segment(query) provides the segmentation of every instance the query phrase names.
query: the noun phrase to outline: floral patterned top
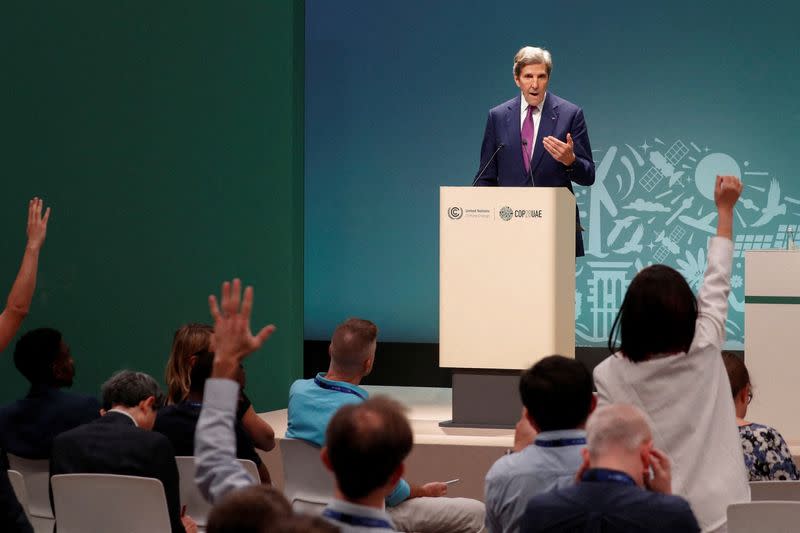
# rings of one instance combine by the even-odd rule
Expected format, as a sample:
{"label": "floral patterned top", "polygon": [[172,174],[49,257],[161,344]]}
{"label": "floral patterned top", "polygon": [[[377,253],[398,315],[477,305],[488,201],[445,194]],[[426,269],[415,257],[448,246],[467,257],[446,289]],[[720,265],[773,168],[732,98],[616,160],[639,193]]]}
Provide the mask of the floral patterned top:
{"label": "floral patterned top", "polygon": [[739,427],[740,436],[744,454],[744,459],[748,472],[750,481],[789,480],[800,480],[800,474],[793,460],[788,446],[778,431],[768,426],[751,423]]}

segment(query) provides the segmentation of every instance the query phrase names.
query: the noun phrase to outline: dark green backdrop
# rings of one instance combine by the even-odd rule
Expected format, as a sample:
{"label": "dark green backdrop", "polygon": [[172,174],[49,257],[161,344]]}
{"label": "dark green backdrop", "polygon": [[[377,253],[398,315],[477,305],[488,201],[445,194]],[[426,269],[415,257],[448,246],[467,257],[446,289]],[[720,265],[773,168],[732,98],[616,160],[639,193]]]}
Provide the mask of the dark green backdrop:
{"label": "dark green backdrop", "polygon": [[[47,325],[62,329],[76,359],[78,391],[97,392],[100,383],[118,368],[135,368],[162,379],[173,331],[184,321],[208,321],[206,298],[225,277],[239,276],[256,287],[255,323],[275,322],[279,331],[247,365],[250,395],[260,411],[284,406],[289,384],[302,370],[303,198],[303,3],[288,0],[221,2],[162,2],[160,1],[5,2],[0,22],[0,41],[2,77],[0,161],[3,177],[0,198],[0,292],[4,299],[16,272],[23,248],[27,199],[40,194],[54,210],[40,265],[40,278],[31,313],[22,330]],[[22,395],[27,385],[12,366],[12,345],[0,357],[0,402]]]}

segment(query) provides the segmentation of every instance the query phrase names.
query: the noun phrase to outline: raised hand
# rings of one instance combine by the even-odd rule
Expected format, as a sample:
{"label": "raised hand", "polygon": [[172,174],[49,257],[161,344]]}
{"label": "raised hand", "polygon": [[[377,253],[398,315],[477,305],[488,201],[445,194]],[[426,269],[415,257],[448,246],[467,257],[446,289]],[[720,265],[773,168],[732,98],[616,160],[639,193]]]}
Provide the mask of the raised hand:
{"label": "raised hand", "polygon": [[732,209],[741,194],[743,186],[738,177],[732,176],[717,176],[716,180],[714,198],[718,209]]}
{"label": "raised hand", "polygon": [[42,217],[43,200],[37,197],[29,201],[27,225],[28,248],[39,249],[45,240],[50,211],[49,206],[45,211]]}
{"label": "raised hand", "polygon": [[276,329],[274,325],[265,326],[255,335],[251,332],[250,320],[254,296],[253,288],[249,285],[245,290],[242,298],[242,285],[240,279],[234,279],[232,283],[227,281],[222,284],[221,301],[219,306],[215,295],[209,296],[209,309],[214,320],[215,354],[213,376],[235,379],[241,362],[249,354],[259,349]]}
{"label": "raised hand", "polygon": [[648,489],[654,492],[665,494],[671,494],[671,464],[667,455],[663,452],[653,447],[650,452],[650,465],[654,475],[648,479],[645,475],[645,483]]}
{"label": "raised hand", "polygon": [[576,158],[574,151],[574,144],[570,133],[567,133],[566,139],[566,143],[561,141],[555,137],[549,136],[543,138],[543,146],[554,159],[567,166],[572,165]]}

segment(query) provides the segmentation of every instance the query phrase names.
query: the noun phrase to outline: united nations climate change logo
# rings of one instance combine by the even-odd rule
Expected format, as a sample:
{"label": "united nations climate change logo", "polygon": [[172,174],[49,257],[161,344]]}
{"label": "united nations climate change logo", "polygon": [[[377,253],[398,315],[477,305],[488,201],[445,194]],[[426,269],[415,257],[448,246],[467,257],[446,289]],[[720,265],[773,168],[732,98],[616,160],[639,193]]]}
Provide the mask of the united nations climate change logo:
{"label": "united nations climate change logo", "polygon": [[512,219],[513,215],[513,211],[509,206],[505,206],[500,209],[499,214],[501,219],[505,221],[508,221]]}
{"label": "united nations climate change logo", "polygon": [[451,206],[453,207],[448,208],[448,217],[453,220],[457,220],[463,217],[463,209],[459,207],[455,206]]}

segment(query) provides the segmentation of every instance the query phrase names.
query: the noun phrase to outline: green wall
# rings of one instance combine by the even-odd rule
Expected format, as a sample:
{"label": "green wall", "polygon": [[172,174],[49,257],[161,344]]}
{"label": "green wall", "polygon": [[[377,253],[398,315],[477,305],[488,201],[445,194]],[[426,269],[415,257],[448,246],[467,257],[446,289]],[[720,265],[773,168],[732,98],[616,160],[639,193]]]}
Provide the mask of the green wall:
{"label": "green wall", "polygon": [[[248,362],[248,391],[259,411],[285,406],[288,385],[302,373],[303,213],[303,3],[287,0],[220,2],[134,1],[6,2],[0,22],[0,46],[2,74],[0,168],[2,172],[0,262],[0,293],[4,299],[16,272],[23,248],[27,199],[40,194],[53,209],[32,310],[22,330],[47,325],[61,329],[72,349],[77,368],[76,391],[97,392],[102,381],[120,367],[149,372],[162,380],[172,335],[181,322],[208,321],[207,297],[223,279],[239,276],[256,287],[255,325],[274,322],[279,329],[266,346]],[[28,385],[12,366],[13,344],[0,357],[0,402],[22,395]]]}

